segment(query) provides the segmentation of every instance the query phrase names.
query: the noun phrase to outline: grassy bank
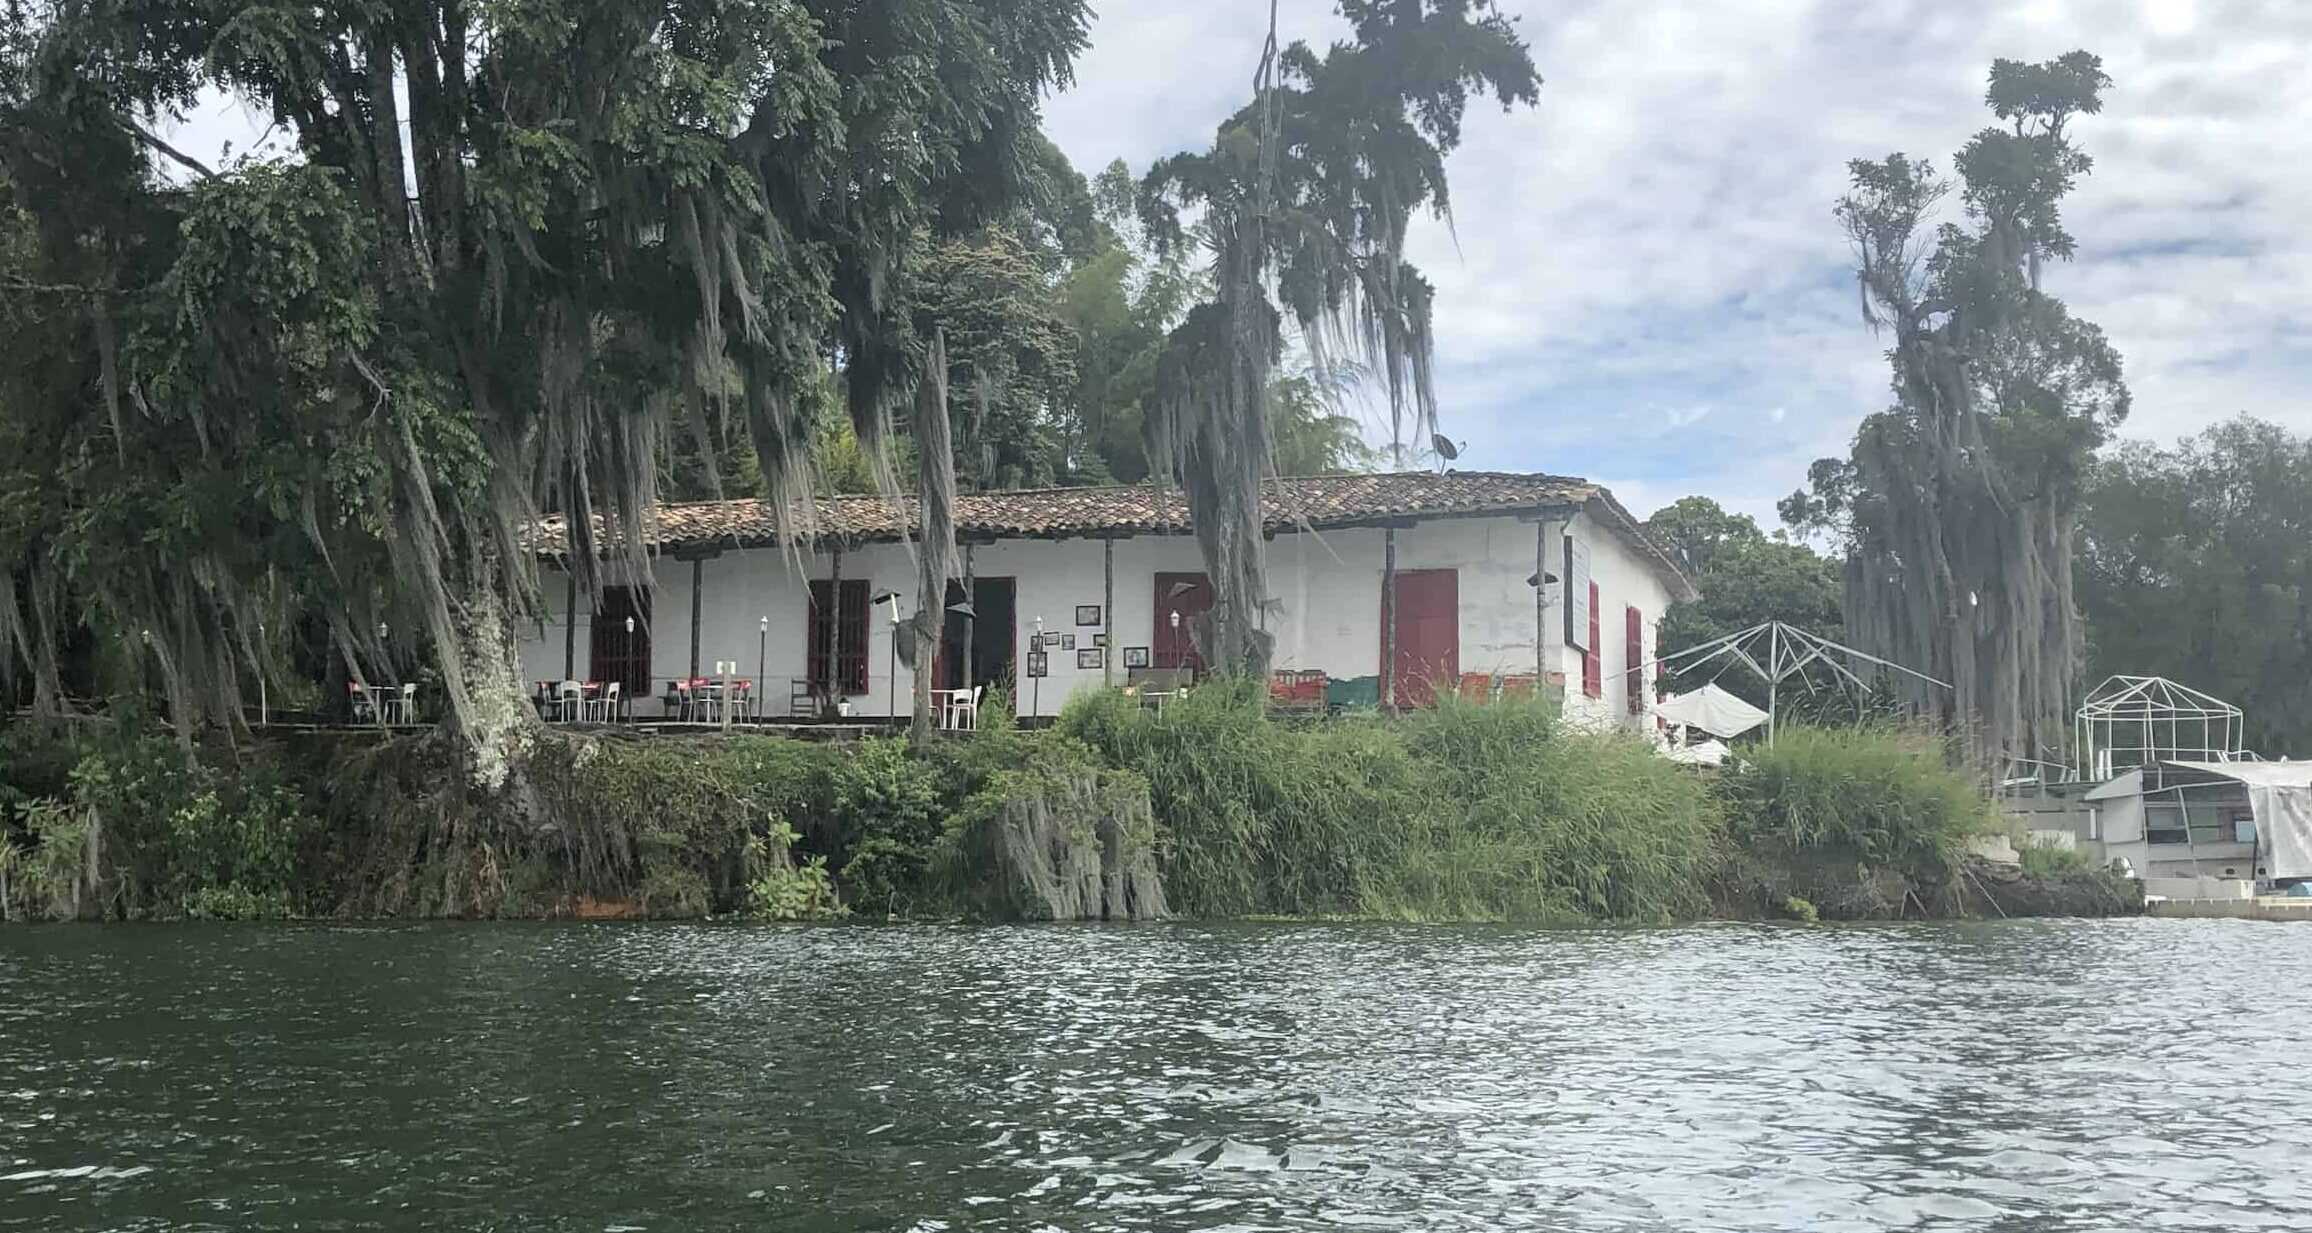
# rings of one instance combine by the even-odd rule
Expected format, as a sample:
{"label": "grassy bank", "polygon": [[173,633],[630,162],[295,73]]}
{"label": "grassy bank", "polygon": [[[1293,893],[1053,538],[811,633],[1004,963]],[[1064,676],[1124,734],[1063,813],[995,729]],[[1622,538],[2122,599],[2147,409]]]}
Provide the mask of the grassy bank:
{"label": "grassy bank", "polygon": [[1719,812],[1701,780],[1657,758],[1633,738],[1562,731],[1545,703],[1512,701],[1480,706],[1454,701],[1399,718],[1355,717],[1288,725],[1263,718],[1257,685],[1223,683],[1194,691],[1157,714],[1115,694],[1086,696],[1066,709],[1059,729],[1108,762],[1146,777],[1160,829],[1166,888],[1175,905],[1194,916],[1345,915],[1440,919],[1665,919],[1700,915],[1709,907],[1704,888],[1720,853]]}
{"label": "grassy bank", "polygon": [[1412,715],[1281,722],[1266,715],[1257,685],[1221,682],[1192,691],[1158,714],[1112,692],[1075,700],[1054,729],[1028,734],[1003,725],[914,752],[895,739],[828,745],[752,735],[687,738],[541,732],[509,792],[478,791],[446,739],[323,733],[186,757],[174,743],[133,722],[14,728],[1,737],[0,914],[35,917],[738,915],[760,919],[1072,916],[1170,908],[1189,917],[1334,916],[1424,920],[1669,921],[1714,915],[1852,919],[2026,910],[2041,883],[2069,910],[2124,910],[2125,891],[2095,870],[2035,868],[1989,892],[1963,856],[1968,840],[1997,824],[1992,806],[1931,740],[1909,732],[1786,729],[1774,749],[1751,749],[1741,768],[1710,776],[1666,762],[1635,737],[1566,729],[1544,702],[1446,703]]}
{"label": "grassy bank", "polygon": [[[1058,735],[998,728],[916,754],[894,738],[830,745],[746,734],[691,739],[541,731],[505,792],[476,789],[454,744],[437,734],[313,733],[187,754],[154,727],[131,720],[13,726],[0,741],[0,919],[178,919],[292,917],[526,917],[591,914],[690,917],[721,913],[761,919],[1021,914],[1017,902],[989,903],[1007,871],[986,865],[996,829],[1021,805],[1069,793],[1088,810],[1145,794],[1133,778],[1104,768]],[[1072,817],[1061,817],[1067,840],[1094,841]]]}

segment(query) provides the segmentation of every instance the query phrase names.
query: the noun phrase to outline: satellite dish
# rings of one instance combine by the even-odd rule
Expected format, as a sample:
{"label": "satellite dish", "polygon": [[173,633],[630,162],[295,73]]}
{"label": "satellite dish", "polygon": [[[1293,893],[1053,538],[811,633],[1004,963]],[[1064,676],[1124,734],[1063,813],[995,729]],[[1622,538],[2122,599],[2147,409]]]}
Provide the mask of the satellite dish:
{"label": "satellite dish", "polygon": [[1432,433],[1432,446],[1435,452],[1443,459],[1447,461],[1456,461],[1461,448],[1441,433]]}

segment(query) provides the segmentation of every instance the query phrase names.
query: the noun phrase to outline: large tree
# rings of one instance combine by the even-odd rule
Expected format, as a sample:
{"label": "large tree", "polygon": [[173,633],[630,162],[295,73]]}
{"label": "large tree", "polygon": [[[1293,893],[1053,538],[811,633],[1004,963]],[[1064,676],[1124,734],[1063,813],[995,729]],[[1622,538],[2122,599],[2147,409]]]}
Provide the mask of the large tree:
{"label": "large tree", "polygon": [[[930,341],[908,292],[912,261],[943,237],[968,234],[1016,209],[1044,156],[1035,107],[1085,41],[1083,0],[550,0],[514,7],[442,0],[328,6],[216,5],[197,0],[59,0],[12,9],[0,80],[0,176],[12,215],[9,299],[40,298],[27,315],[42,344],[0,358],[0,416],[33,492],[2,494],[0,628],[45,706],[56,704],[60,631],[80,621],[104,644],[148,648],[180,725],[237,713],[244,682],[280,671],[297,612],[318,613],[328,651],[370,676],[421,646],[441,675],[454,718],[496,766],[498,737],[521,727],[508,623],[533,600],[527,524],[541,507],[573,513],[572,561],[585,587],[598,586],[604,556],[646,570],[639,530],[676,425],[709,442],[743,424],[768,496],[803,495],[831,391],[870,459],[910,416],[919,429],[946,408],[917,396]],[[169,146],[149,123],[215,89],[236,94],[294,143],[294,155],[211,168]]]}
{"label": "large tree", "polygon": [[1490,92],[1504,109],[1538,99],[1539,78],[1513,24],[1486,0],[1339,0],[1353,36],[1320,53],[1297,41],[1278,49],[1273,24],[1248,106],[1223,123],[1210,150],[1160,160],[1143,179],[1140,216],[1161,251],[1178,251],[1192,241],[1184,213],[1195,218],[1194,240],[1212,253],[1211,297],[1193,306],[1168,338],[1144,426],[1152,465],[1183,489],[1215,596],[1194,633],[1210,664],[1264,674],[1271,646],[1261,620],[1267,604],[1260,483],[1274,471],[1268,410],[1288,313],[1320,366],[1353,349],[1379,377],[1390,409],[1393,446],[1435,430],[1431,287],[1402,255],[1414,212],[1450,208],[1443,160],[1459,143],[1463,115],[1472,92]]}
{"label": "large tree", "polygon": [[2092,453],[2129,409],[2118,356],[2095,325],[2076,319],[2040,286],[2045,261],[2072,258],[2076,245],[2061,223],[2060,204],[2091,163],[2070,138],[2073,119],[2098,112],[2109,81],[2095,55],[2077,51],[2045,63],[1994,62],[1985,99],[2000,124],[1981,130],[1955,158],[1962,220],[1934,223],[1950,184],[1927,163],[1900,154],[1850,164],[1853,186],[1836,211],[1853,245],[1865,320],[1888,338],[1894,402],[1863,422],[1848,457],[1815,463],[1810,488],[1783,504],[1786,520],[1840,536],[1847,552],[1846,617],[1851,641],[1868,650],[1952,683],[1948,692],[1904,680],[1906,701],[1967,729],[1985,759],[2055,757],[2064,743],[2083,644],[2072,571],[2081,476]]}
{"label": "large tree", "polygon": [[2312,551],[2312,440],[2265,421],[2241,417],[2170,448],[2134,442],[2100,460],[2087,483],[2080,549],[2081,597],[2088,618],[2093,674],[2163,675],[2230,700],[2244,708],[2248,747],[2273,756],[2312,757]]}

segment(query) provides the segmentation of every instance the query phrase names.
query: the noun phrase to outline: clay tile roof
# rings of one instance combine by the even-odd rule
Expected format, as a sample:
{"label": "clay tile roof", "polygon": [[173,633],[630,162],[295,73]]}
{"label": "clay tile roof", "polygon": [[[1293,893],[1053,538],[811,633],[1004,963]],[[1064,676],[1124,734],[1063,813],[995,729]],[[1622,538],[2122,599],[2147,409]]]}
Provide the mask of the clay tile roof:
{"label": "clay tile roof", "polygon": [[[1303,523],[1319,529],[1424,517],[1455,517],[1585,508],[1658,562],[1675,581],[1674,590],[1691,590],[1669,556],[1604,487],[1576,477],[1495,472],[1416,472],[1339,474],[1273,479],[1265,483],[1264,506],[1270,530],[1285,531]],[[1146,484],[965,493],[957,496],[957,534],[972,538],[1042,538],[1188,532],[1185,496],[1177,490]],[[669,549],[689,546],[760,547],[779,543],[777,520],[768,501],[749,499],[662,504],[648,532],[650,546]],[[800,536],[856,542],[900,539],[916,525],[916,503],[911,497],[895,502],[874,495],[842,495],[818,499],[811,514],[788,519]],[[551,553],[567,542],[564,518],[553,514],[535,525],[533,543]]]}

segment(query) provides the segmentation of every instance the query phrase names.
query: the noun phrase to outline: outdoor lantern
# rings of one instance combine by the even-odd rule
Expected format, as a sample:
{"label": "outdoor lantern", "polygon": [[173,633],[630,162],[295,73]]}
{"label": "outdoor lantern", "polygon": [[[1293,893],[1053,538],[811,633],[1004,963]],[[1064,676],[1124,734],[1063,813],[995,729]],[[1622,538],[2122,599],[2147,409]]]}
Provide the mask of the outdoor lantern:
{"label": "outdoor lantern", "polygon": [[1169,622],[1172,629],[1177,631],[1181,623],[1181,613],[1176,609],[1169,614]]}
{"label": "outdoor lantern", "polygon": [[635,620],[631,615],[625,618],[624,623],[625,632],[630,635],[635,632],[636,624]]}
{"label": "outdoor lantern", "polygon": [[768,629],[768,617],[765,615],[759,619],[759,632],[767,636]]}
{"label": "outdoor lantern", "polygon": [[382,640],[388,637],[389,631],[389,625],[385,622],[381,621],[377,627],[377,636]]}

